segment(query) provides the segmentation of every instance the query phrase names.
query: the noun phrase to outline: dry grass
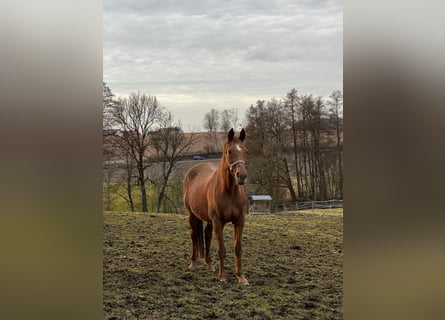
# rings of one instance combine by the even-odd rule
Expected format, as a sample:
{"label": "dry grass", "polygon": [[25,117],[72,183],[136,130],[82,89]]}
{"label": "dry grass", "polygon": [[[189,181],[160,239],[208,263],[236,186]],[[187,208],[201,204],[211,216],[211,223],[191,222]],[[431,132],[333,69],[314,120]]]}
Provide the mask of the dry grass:
{"label": "dry grass", "polygon": [[[225,229],[227,284],[217,283],[216,274],[204,269],[204,262],[200,262],[199,267],[192,271],[187,268],[191,246],[186,215],[104,212],[104,319],[342,319],[342,302],[343,234],[342,211],[332,211],[253,216],[249,215],[246,220],[244,243],[244,271],[251,285],[247,286],[238,285],[234,273],[234,254],[232,244],[232,228],[228,224]],[[214,262],[218,261],[213,249]]]}

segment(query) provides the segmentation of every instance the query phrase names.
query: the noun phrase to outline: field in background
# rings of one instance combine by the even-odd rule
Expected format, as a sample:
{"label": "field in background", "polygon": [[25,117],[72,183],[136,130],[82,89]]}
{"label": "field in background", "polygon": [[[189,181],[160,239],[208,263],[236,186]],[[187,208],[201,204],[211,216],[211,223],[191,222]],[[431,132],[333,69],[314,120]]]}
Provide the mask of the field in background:
{"label": "field in background", "polygon": [[[114,183],[110,185],[110,200],[107,196],[107,185],[103,183],[103,193],[102,202],[104,210],[123,212],[130,211],[130,207],[126,200],[118,194],[128,197],[126,187],[126,185],[122,183]],[[181,213],[185,213],[185,209],[183,208],[182,181],[171,181],[166,190],[168,194],[168,199],[165,203],[168,212]],[[159,190],[161,185],[160,183],[156,184],[146,183],[145,186],[147,195],[148,209],[150,211],[156,211],[156,205],[158,200]],[[135,211],[141,211],[142,205],[140,187],[137,185],[132,185],[132,194]],[[165,210],[164,206],[161,206],[161,211]]]}
{"label": "field in background", "polygon": [[[104,212],[104,294],[103,299],[104,319],[342,319],[343,218],[341,209],[333,209],[271,215],[247,215],[244,242],[244,267],[250,286],[238,286],[234,272],[234,257],[231,225],[227,224],[225,228],[227,283],[221,284],[216,281],[217,274],[206,270],[202,260],[197,269],[192,271],[187,268],[191,246],[189,239],[187,217],[183,215],[167,214]],[[213,241],[213,260],[217,263],[215,245]]]}

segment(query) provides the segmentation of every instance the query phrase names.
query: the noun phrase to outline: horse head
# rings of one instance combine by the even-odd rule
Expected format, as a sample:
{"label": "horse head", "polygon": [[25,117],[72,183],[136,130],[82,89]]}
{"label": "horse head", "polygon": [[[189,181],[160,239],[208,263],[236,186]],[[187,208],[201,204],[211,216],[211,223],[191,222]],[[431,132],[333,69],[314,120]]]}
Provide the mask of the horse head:
{"label": "horse head", "polygon": [[225,144],[224,149],[224,156],[229,167],[229,171],[235,180],[238,185],[244,185],[247,178],[246,159],[247,161],[247,150],[243,142],[246,136],[244,129],[241,130],[239,137],[235,137],[235,134],[233,128],[228,132],[228,139]]}

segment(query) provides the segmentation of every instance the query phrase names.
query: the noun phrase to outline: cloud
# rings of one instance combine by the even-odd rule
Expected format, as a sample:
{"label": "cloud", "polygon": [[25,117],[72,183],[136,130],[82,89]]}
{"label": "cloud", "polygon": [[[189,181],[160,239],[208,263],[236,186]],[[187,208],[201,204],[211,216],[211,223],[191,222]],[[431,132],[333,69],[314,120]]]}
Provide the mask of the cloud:
{"label": "cloud", "polygon": [[108,1],[104,2],[104,79],[115,93],[124,94],[138,90],[165,97],[169,106],[181,106],[181,99],[175,101],[174,97],[187,95],[190,107],[194,97],[205,113],[205,103],[210,102],[208,97],[213,97],[213,105],[223,109],[228,100],[223,97],[236,97],[238,103],[229,98],[232,105],[245,106],[247,98],[258,97],[252,103],[258,99],[284,96],[291,88],[296,87],[299,91],[321,95],[329,94],[334,89],[342,89],[342,7],[339,1],[193,1]]}

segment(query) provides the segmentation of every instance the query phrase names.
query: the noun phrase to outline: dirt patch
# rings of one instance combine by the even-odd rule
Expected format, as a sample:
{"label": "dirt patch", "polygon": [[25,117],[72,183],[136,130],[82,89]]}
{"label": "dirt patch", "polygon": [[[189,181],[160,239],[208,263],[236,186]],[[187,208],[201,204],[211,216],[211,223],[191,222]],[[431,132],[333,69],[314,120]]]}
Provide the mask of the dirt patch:
{"label": "dirt patch", "polygon": [[[225,228],[225,242],[227,250],[226,264],[227,284],[217,283],[217,274],[207,271],[202,260],[197,269],[192,271],[187,268],[191,246],[186,216],[169,214],[115,213],[104,213],[104,296],[103,301],[104,319],[342,319],[342,280],[343,255],[342,216],[324,218],[316,215],[279,215],[247,216],[244,239],[244,271],[251,285],[247,286],[238,285],[234,272],[234,259],[232,229],[229,223]],[[216,266],[218,261],[213,243],[213,259]]]}

